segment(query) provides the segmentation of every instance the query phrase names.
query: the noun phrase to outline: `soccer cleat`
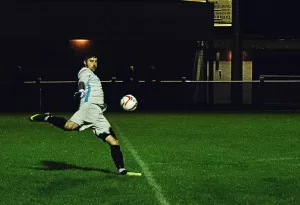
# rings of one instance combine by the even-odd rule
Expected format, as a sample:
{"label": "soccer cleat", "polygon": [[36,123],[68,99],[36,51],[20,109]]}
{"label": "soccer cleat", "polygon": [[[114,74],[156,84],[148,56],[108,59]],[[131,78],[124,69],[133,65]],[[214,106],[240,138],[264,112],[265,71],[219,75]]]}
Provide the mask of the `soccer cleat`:
{"label": "soccer cleat", "polygon": [[122,167],[119,171],[119,175],[126,175],[127,174],[127,170],[123,168]]}
{"label": "soccer cleat", "polygon": [[47,116],[50,116],[50,113],[46,113],[42,114],[36,114],[30,117],[30,121],[35,122],[46,122],[45,119]]}
{"label": "soccer cleat", "polygon": [[141,173],[131,172],[128,171],[124,169],[123,169],[119,171],[119,175],[134,176],[142,176],[142,174]]}
{"label": "soccer cleat", "polygon": [[142,176],[142,173],[131,172],[127,172],[126,175],[129,176]]}

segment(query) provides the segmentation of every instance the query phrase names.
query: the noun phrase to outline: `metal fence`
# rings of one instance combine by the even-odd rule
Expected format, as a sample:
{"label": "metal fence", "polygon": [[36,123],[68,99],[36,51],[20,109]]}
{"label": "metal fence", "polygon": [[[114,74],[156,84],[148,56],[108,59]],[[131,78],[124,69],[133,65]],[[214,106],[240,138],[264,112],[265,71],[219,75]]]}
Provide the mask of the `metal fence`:
{"label": "metal fence", "polygon": [[[105,101],[109,106],[108,111],[121,111],[119,104],[121,97],[126,94],[133,94],[139,101],[138,110],[143,111],[166,110],[174,111],[185,110],[233,109],[258,109],[262,110],[269,109],[286,109],[295,110],[300,108],[300,80],[268,80],[246,81],[187,81],[184,79],[181,81],[165,81],[154,83],[148,83],[144,81],[140,81],[134,84],[127,84],[121,81],[103,81],[102,84],[105,95]],[[1,95],[0,106],[1,112],[44,112],[48,111],[55,112],[73,112],[78,108],[79,102],[73,99],[73,94],[77,89],[76,81],[43,81],[37,80],[20,83],[16,83],[0,82]],[[240,102],[233,102],[233,98],[240,98]]]}

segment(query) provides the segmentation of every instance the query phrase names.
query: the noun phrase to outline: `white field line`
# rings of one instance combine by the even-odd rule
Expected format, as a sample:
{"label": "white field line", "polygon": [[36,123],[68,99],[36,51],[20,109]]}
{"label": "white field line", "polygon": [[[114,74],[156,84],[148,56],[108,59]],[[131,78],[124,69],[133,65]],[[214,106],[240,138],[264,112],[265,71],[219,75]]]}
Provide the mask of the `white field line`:
{"label": "white field line", "polygon": [[169,203],[166,199],[163,194],[162,188],[158,185],[151,173],[148,166],[147,165],[141,158],[130,142],[128,141],[127,137],[123,134],[118,126],[115,127],[118,129],[119,136],[120,134],[122,137],[121,147],[122,147],[122,143],[126,146],[138,164],[141,168],[142,169],[142,173],[145,177],[146,178],[148,183],[152,188],[158,201],[163,205],[169,205]]}

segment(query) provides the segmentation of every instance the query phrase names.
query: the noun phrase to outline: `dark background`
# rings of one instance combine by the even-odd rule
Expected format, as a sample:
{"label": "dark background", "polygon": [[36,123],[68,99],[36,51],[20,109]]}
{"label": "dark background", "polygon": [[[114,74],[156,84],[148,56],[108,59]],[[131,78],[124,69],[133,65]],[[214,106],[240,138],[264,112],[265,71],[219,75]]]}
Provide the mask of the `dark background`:
{"label": "dark background", "polygon": [[38,3],[32,4],[12,4],[1,8],[2,12],[1,24],[3,29],[1,33],[2,55],[3,59],[0,64],[1,78],[8,78],[16,72],[15,65],[22,65],[25,80],[31,80],[41,76],[43,80],[75,80],[79,69],[82,65],[82,57],[85,53],[70,48],[69,40],[75,38],[92,39],[92,50],[99,55],[99,75],[103,81],[115,76],[122,79],[122,74],[130,65],[134,65],[142,78],[145,78],[145,69],[152,64],[156,65],[164,79],[179,79],[183,76],[190,76],[192,69],[197,40],[208,40],[213,39],[213,5],[188,2],[145,2],[141,3],[135,2],[117,2],[113,3],[103,2],[82,3],[78,2],[54,2]]}
{"label": "dark background", "polygon": [[244,34],[248,34],[262,35],[268,37],[268,36],[299,37],[300,35],[300,29],[297,25],[299,20],[298,15],[298,3],[296,0],[286,1],[282,1],[262,0],[264,1],[257,0],[253,0],[249,1],[248,0],[244,1],[241,1],[242,5],[241,7],[242,11],[241,13],[242,21],[242,25]]}
{"label": "dark background", "polygon": [[[17,65],[21,65],[25,80],[33,80],[40,76],[46,80],[72,80],[76,79],[77,72],[82,65],[82,53],[70,48],[69,40],[73,38],[86,38],[94,40],[92,49],[99,54],[99,62],[100,70],[96,72],[104,80],[111,79],[112,76],[116,76],[120,79],[130,64],[135,66],[141,78],[145,78],[145,68],[154,63],[160,71],[163,79],[168,80],[177,80],[184,76],[191,80],[192,70],[197,40],[206,40],[223,36],[232,37],[232,28],[213,28],[212,15],[212,5],[189,2],[145,2],[141,3],[133,1],[127,2],[94,2],[84,3],[77,1],[71,2],[47,1],[43,3],[37,1],[33,3],[7,3],[0,7],[1,16],[0,21],[1,28],[0,37],[1,48],[0,79],[5,81],[18,72]],[[279,2],[268,0],[261,1],[257,0],[250,1],[240,1],[240,17],[242,38],[260,37],[267,38],[298,38],[300,34],[297,15],[297,8],[295,1]],[[255,77],[261,74],[298,74],[299,63],[293,53],[291,58],[289,53],[274,53],[268,57],[253,55]],[[293,66],[286,66],[290,61]],[[277,59],[282,63],[274,63]]]}
{"label": "dark background", "polygon": [[[73,38],[84,38],[91,39],[93,43],[91,49],[99,54],[99,69],[96,74],[103,80],[110,80],[113,75],[121,79],[125,70],[131,65],[135,66],[142,80],[146,78],[146,68],[153,63],[160,70],[162,80],[180,80],[183,75],[191,80],[197,40],[209,40],[221,38],[232,38],[232,28],[213,28],[213,5],[188,2],[159,2],[139,3],[135,2],[111,3],[105,2],[97,3],[63,2],[29,3],[18,4],[10,2],[0,7],[0,24],[1,28],[0,37],[1,49],[0,72],[0,82],[21,79],[28,81],[36,80],[39,76],[44,80],[77,80],[77,73],[82,65],[82,53],[71,48],[69,40]],[[247,39],[257,38],[262,39],[295,39],[300,37],[297,14],[297,7],[294,1],[282,2],[274,2],[270,0],[261,1],[257,0],[247,1],[241,1],[240,14],[241,37]],[[251,53],[253,64],[253,79],[256,80],[262,74],[300,75],[299,51],[275,50],[269,51],[252,49]],[[10,106],[20,111],[39,111],[39,87],[33,84],[1,84],[1,89],[5,91],[5,99],[12,99],[1,101],[7,106],[1,106],[4,111]],[[72,91],[76,91],[76,83],[72,84],[44,84],[42,90],[43,110],[68,110],[74,110],[72,98]],[[192,100],[196,86],[191,84],[192,88],[187,88],[182,84],[165,84],[156,88],[161,98],[168,102],[172,101],[172,107],[167,102],[165,108],[179,108],[185,103],[186,95]],[[116,102],[126,92],[120,83],[116,89],[110,85],[103,83],[104,89],[108,90],[105,97],[111,102]],[[139,87],[140,93],[136,95],[141,103],[139,107],[143,109],[143,101],[149,100],[138,96],[147,93],[147,86],[143,84]],[[59,97],[56,106],[51,99],[57,94],[57,89],[64,95]],[[254,86],[253,90],[254,96],[259,95],[259,87]],[[62,108],[60,101],[68,102]],[[23,69],[16,68],[19,64]],[[281,98],[276,95],[276,99]]]}

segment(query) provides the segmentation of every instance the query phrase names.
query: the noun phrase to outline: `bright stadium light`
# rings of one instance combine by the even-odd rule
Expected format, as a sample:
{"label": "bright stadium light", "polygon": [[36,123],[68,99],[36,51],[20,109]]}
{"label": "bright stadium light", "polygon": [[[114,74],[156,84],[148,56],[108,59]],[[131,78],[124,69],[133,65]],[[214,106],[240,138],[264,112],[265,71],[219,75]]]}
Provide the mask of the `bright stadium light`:
{"label": "bright stadium light", "polygon": [[90,47],[92,43],[91,40],[85,39],[73,39],[69,41],[70,44],[72,48],[79,50],[85,49],[84,50],[89,48]]}

